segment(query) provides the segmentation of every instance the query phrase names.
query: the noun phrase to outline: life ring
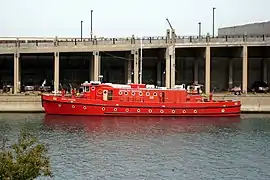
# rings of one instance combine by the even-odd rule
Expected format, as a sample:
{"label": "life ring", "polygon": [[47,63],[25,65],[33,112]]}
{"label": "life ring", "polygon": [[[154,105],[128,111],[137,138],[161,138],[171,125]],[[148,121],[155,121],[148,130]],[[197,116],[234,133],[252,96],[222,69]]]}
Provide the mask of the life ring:
{"label": "life ring", "polygon": [[103,93],[103,92],[100,88],[97,93],[100,95],[104,94]]}

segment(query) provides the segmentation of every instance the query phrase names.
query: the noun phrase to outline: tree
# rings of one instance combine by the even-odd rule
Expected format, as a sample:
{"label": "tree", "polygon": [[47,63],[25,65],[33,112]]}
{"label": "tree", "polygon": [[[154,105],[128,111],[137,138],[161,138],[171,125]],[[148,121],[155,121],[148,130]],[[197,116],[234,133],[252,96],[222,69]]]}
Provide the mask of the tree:
{"label": "tree", "polygon": [[29,131],[23,130],[19,133],[18,142],[13,144],[8,147],[7,142],[5,139],[2,140],[3,144],[0,148],[0,180],[16,180],[18,179],[23,180],[34,179],[40,176],[48,176],[52,177],[51,167],[49,159],[47,155],[48,150],[46,146],[38,141],[36,137]]}

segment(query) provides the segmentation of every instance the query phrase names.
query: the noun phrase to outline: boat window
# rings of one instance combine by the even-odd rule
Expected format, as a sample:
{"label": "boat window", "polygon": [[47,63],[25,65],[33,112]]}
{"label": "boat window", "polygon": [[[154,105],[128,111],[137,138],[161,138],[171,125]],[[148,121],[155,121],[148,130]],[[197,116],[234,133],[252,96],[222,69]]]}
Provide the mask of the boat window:
{"label": "boat window", "polygon": [[108,93],[108,100],[112,100],[113,96],[113,90],[109,90]]}
{"label": "boat window", "polygon": [[90,89],[87,85],[85,88],[85,92],[89,92]]}

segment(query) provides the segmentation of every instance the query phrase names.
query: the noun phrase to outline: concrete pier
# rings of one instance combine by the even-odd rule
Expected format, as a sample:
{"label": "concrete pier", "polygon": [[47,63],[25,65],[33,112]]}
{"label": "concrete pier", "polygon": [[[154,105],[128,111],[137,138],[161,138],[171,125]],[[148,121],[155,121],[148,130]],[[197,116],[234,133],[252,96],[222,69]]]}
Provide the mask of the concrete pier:
{"label": "concrete pier", "polygon": [[[172,87],[177,84],[198,82],[200,84],[204,84],[204,90],[206,94],[213,90],[223,92],[232,87],[240,85],[244,93],[247,93],[253,81],[262,80],[267,82],[270,78],[268,71],[270,65],[269,61],[270,57],[270,37],[234,36],[228,37],[226,36],[213,38],[209,36],[202,36],[199,38],[196,36],[185,37],[175,36],[175,30],[166,30],[166,35],[157,37],[145,37],[142,39],[143,47],[143,80],[161,86]],[[119,83],[127,83],[129,82],[138,83],[140,76],[140,54],[141,38],[136,38],[134,35],[126,38],[100,38],[94,37],[93,41],[88,38],[70,38],[66,37],[44,38],[29,37],[21,38],[0,38],[0,81],[4,81],[13,85],[15,95],[20,91],[22,85],[31,80],[39,83],[45,78],[53,82],[54,89],[57,91],[60,83],[77,83],[92,80],[98,80],[99,75],[103,75],[107,81]],[[32,76],[37,79],[31,79]],[[13,72],[12,76],[9,72]]]}

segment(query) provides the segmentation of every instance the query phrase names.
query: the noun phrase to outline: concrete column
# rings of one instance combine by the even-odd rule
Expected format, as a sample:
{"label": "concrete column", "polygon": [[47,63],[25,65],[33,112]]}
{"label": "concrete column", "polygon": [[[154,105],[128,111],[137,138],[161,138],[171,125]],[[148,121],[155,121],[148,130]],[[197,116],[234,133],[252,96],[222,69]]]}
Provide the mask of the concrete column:
{"label": "concrete column", "polygon": [[162,85],[162,74],[161,65],[161,61],[162,60],[158,59],[157,66],[157,86],[161,87]]}
{"label": "concrete column", "polygon": [[93,54],[94,57],[93,58],[94,62],[93,60],[93,79],[94,81],[98,81],[99,80],[100,70],[100,56],[98,51],[95,51]]}
{"label": "concrete column", "polygon": [[211,80],[210,78],[211,76],[211,54],[210,50],[211,52],[210,46],[206,46],[205,55],[205,93],[208,94],[209,94],[211,90],[210,89],[211,85],[210,87]]}
{"label": "concrete column", "polygon": [[165,64],[165,86],[168,88],[172,87],[171,86],[171,79],[170,81],[171,77],[171,62],[170,57],[171,59],[170,52],[170,47],[167,47],[166,51]]}
{"label": "concrete column", "polygon": [[57,92],[59,91],[59,52],[55,52],[54,55],[54,91]]}
{"label": "concrete column", "polygon": [[242,73],[242,89],[243,93],[247,93],[248,83],[248,52],[247,45],[244,45],[242,51],[242,69],[243,67],[242,71],[243,75]]}
{"label": "concrete column", "polygon": [[94,79],[93,75],[94,73],[93,74],[94,68],[94,57],[93,55],[90,59],[89,68],[89,77],[90,81]]}
{"label": "concrete column", "polygon": [[196,58],[194,60],[194,83],[198,83],[199,81],[199,60],[200,59]]}
{"label": "concrete column", "polygon": [[176,69],[175,54],[175,46],[171,46],[170,48],[171,48],[170,52],[171,68],[170,67],[171,71],[171,77],[170,82],[171,80],[170,86],[171,88],[175,86],[175,82],[176,78],[175,75],[176,77]]}
{"label": "concrete column", "polygon": [[14,80],[13,84],[14,94],[16,94],[20,92],[20,73],[19,69],[21,68],[19,66],[20,62],[19,64],[20,55],[19,53],[15,53],[14,56]]}
{"label": "concrete column", "polygon": [[268,73],[267,74],[268,68],[267,59],[262,59],[262,64],[263,68],[262,66],[263,71],[262,78],[263,81],[266,82],[268,81],[267,75]]}
{"label": "concrete column", "polygon": [[230,58],[228,62],[228,72],[229,70],[228,74],[229,78],[228,76],[228,86],[230,90],[233,86],[233,59]]}
{"label": "concrete column", "polygon": [[127,84],[132,83],[132,62],[130,54],[128,57],[128,60],[125,61],[125,80]]}
{"label": "concrete column", "polygon": [[133,53],[134,55],[134,64],[133,73],[134,81],[133,79],[134,84],[138,84],[139,76],[139,56],[138,49],[136,49],[136,51],[135,49]]}

